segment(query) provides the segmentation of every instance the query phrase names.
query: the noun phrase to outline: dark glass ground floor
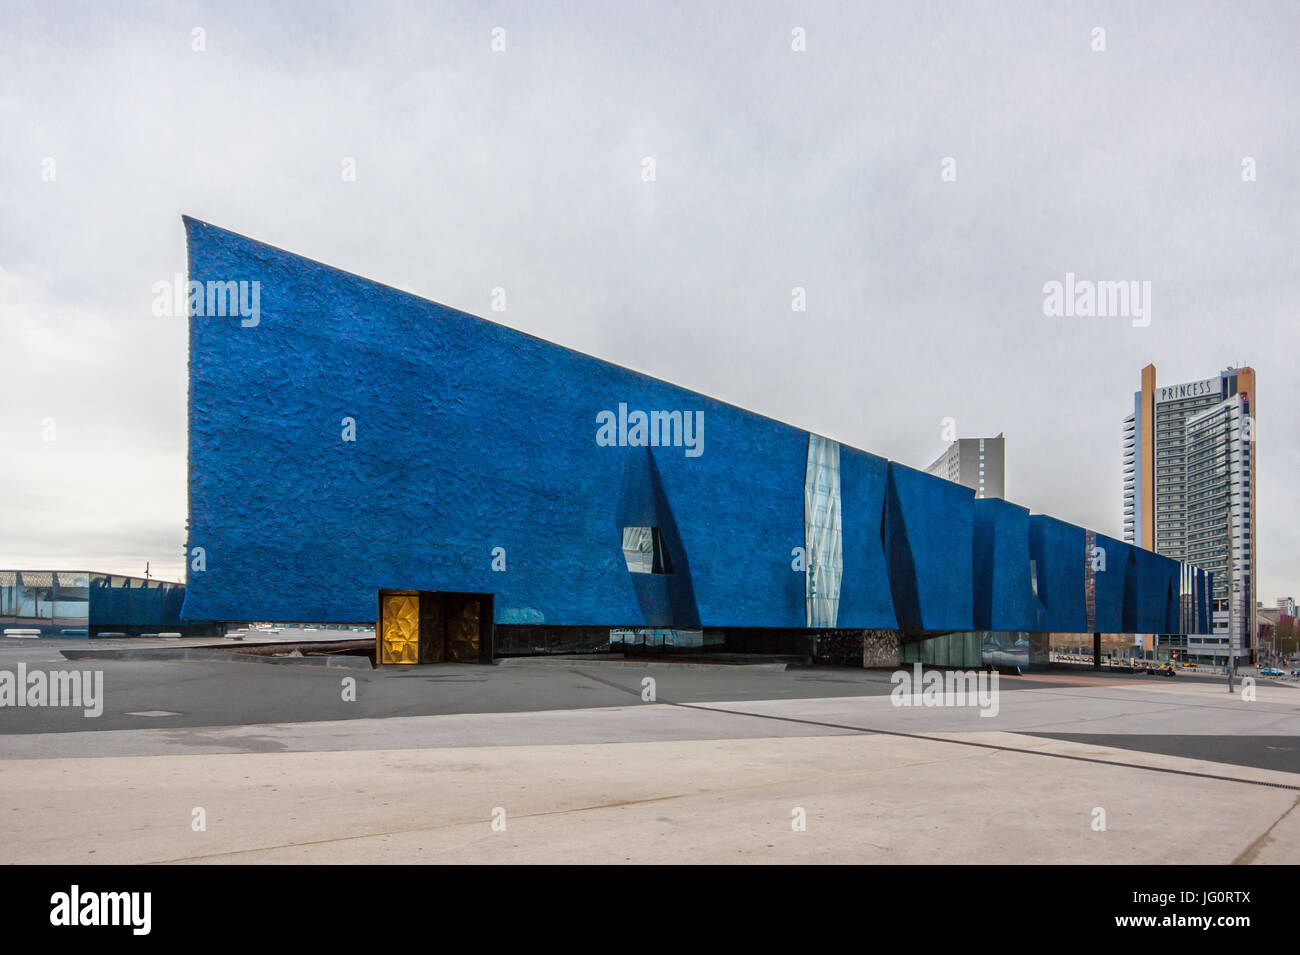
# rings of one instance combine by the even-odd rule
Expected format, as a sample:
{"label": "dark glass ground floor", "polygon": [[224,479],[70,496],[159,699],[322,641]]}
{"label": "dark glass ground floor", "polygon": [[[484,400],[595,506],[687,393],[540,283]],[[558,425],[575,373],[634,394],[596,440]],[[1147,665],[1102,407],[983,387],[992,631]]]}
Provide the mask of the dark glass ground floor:
{"label": "dark glass ground floor", "polygon": [[496,625],[493,656],[504,657],[559,654],[620,653],[626,656],[745,654],[804,658],[813,663],[854,666],[887,666],[913,662],[952,667],[1014,666],[1024,668],[1049,662],[1047,634],[973,632],[916,634],[880,630],[743,628],[680,630],[657,628],[554,627],[534,625]]}

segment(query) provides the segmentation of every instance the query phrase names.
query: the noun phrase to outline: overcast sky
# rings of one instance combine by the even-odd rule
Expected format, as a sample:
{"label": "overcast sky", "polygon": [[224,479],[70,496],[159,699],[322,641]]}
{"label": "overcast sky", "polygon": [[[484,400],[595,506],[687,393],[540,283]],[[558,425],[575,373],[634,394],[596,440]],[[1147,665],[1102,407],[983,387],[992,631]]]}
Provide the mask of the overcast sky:
{"label": "overcast sky", "polygon": [[[1148,361],[1165,384],[1211,377],[1232,363],[1258,370],[1259,599],[1300,594],[1297,308],[1300,297],[1300,4],[1278,3],[810,3],[408,4],[361,3],[81,4],[0,2],[0,567],[76,567],[181,576],[186,502],[186,319],[153,317],[151,285],[186,269],[183,213],[921,468],[943,451],[942,419],[953,417],[960,436],[1007,434],[1007,497],[1031,508],[1121,537],[1121,424]],[[1150,281],[1152,319],[1045,317],[1043,285],[1070,272],[1083,279]],[[507,312],[491,312],[492,288],[507,289]],[[806,288],[807,311],[792,311],[792,288]],[[355,159],[356,182],[343,181],[344,158]],[[1256,181],[1243,181],[1243,158],[1255,160]]]}

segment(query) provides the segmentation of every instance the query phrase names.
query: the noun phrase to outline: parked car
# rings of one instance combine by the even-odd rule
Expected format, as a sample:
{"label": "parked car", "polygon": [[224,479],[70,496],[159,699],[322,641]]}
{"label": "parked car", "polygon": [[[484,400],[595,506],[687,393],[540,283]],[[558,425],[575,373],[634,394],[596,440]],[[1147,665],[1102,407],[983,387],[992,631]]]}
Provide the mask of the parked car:
{"label": "parked car", "polygon": [[1263,667],[1259,672],[1261,676],[1283,676],[1285,675],[1283,671],[1279,669],[1271,667]]}

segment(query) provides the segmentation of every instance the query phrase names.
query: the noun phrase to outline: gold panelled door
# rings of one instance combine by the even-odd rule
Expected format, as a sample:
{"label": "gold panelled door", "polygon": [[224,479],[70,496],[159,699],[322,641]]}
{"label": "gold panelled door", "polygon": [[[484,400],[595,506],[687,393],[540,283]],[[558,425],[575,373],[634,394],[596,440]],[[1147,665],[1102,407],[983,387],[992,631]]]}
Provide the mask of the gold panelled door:
{"label": "gold panelled door", "polygon": [[384,594],[382,611],[381,664],[415,664],[419,662],[419,599],[417,594]]}

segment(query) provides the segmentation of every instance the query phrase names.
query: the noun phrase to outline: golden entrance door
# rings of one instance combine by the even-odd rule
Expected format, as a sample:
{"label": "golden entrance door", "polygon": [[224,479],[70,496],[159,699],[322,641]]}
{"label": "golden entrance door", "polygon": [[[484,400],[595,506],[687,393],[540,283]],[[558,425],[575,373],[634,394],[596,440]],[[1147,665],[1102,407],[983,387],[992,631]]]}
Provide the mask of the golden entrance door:
{"label": "golden entrance door", "polygon": [[419,660],[419,595],[415,592],[388,592],[381,594],[381,617],[379,627],[379,664],[416,664]]}
{"label": "golden entrance door", "polygon": [[491,663],[493,655],[493,595],[420,591],[379,591],[379,618],[376,630],[376,661],[378,665],[430,663]]}

